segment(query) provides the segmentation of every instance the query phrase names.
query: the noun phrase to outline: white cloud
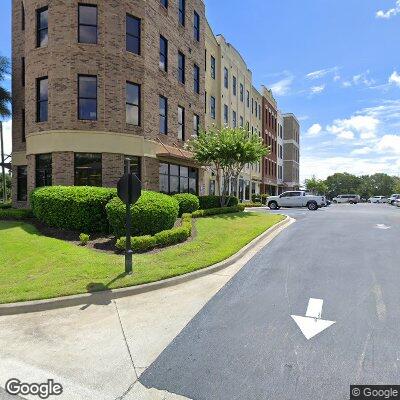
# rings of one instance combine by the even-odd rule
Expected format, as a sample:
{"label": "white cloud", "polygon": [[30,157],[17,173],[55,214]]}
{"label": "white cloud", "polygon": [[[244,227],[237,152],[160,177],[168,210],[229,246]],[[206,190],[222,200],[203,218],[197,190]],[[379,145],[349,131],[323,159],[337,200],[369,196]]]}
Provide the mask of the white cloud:
{"label": "white cloud", "polygon": [[291,88],[294,78],[294,76],[288,73],[286,73],[286,77],[270,85],[269,86],[274,94],[279,96],[283,96],[288,94]]}
{"label": "white cloud", "polygon": [[315,86],[311,87],[310,90],[312,94],[317,94],[322,93],[325,89],[326,86],[323,84],[324,85]]}
{"label": "white cloud", "polygon": [[369,147],[364,147],[356,149],[351,152],[352,155],[365,155],[369,154],[374,150]]}
{"label": "white cloud", "polygon": [[306,135],[312,137],[318,136],[321,132],[322,131],[322,127],[321,125],[317,123],[318,124],[314,124],[307,130]]}
{"label": "white cloud", "polygon": [[395,16],[400,13],[400,0],[397,0],[394,8],[392,8],[386,11],[382,10],[377,11],[376,16],[378,18],[389,19],[394,16]]}
{"label": "white cloud", "polygon": [[375,80],[369,77],[370,73],[370,71],[368,70],[364,72],[353,76],[350,80],[347,80],[342,83],[343,87],[348,87],[362,85],[369,87],[373,86],[375,84]]}
{"label": "white cloud", "polygon": [[311,72],[306,75],[306,78],[312,80],[318,79],[322,78],[331,73],[337,72],[339,68],[336,66],[332,68],[330,68],[324,69]]}
{"label": "white cloud", "polygon": [[400,86],[400,74],[395,71],[394,71],[390,77],[389,80],[389,84],[396,84],[394,85]]}
{"label": "white cloud", "polygon": [[9,121],[3,122],[3,132],[4,148],[5,154],[11,154],[12,148],[12,136],[11,132],[12,126],[12,122],[10,119]]}
{"label": "white cloud", "polygon": [[327,131],[333,133],[339,138],[347,140],[351,140],[355,138],[357,133],[361,139],[371,139],[375,137],[377,128],[379,124],[379,120],[372,116],[364,115],[355,115],[347,119],[338,119],[334,121],[332,125],[327,126]]}
{"label": "white cloud", "polygon": [[398,135],[384,135],[384,136],[380,138],[379,142],[377,143],[376,150],[379,152],[387,154],[387,153],[392,154],[400,155],[400,136]]}
{"label": "white cloud", "polygon": [[334,78],[332,79],[336,82],[341,80],[341,76],[339,74],[335,74]]}

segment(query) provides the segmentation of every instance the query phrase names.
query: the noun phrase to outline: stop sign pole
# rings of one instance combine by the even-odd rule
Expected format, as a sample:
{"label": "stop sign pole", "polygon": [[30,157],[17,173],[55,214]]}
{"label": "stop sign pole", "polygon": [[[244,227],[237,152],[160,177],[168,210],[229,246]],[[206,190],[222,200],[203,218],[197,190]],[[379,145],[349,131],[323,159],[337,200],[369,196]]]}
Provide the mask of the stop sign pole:
{"label": "stop sign pole", "polygon": [[125,172],[118,182],[117,188],[118,190],[118,197],[125,203],[126,207],[126,241],[125,264],[125,273],[129,275],[132,274],[132,264],[133,252],[131,246],[131,232],[132,228],[131,207],[140,197],[141,193],[141,182],[135,174],[131,173],[130,166],[130,160],[125,158]]}

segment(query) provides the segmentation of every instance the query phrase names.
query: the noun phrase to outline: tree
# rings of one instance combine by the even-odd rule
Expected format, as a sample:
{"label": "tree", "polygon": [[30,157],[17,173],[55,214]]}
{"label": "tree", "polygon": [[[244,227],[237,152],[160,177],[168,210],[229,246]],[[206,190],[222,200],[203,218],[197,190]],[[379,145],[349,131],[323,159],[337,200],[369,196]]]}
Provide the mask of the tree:
{"label": "tree", "polygon": [[328,190],[328,186],[326,184],[324,180],[320,180],[315,177],[313,174],[312,178],[308,179],[305,180],[305,184],[307,191],[309,191],[315,194],[324,195],[325,195]]}
{"label": "tree", "polygon": [[197,138],[194,138],[189,142],[188,147],[194,154],[194,159],[202,165],[207,167],[214,173],[216,177],[218,193],[221,198],[221,205],[225,206],[229,191],[229,184],[231,180],[238,182],[239,176],[246,164],[253,164],[259,162],[261,158],[269,153],[269,148],[265,147],[261,138],[257,134],[253,134],[242,128],[232,128],[226,127],[219,129],[214,126],[206,132],[201,132]]}
{"label": "tree", "polygon": [[[8,103],[11,102],[11,95],[9,91],[4,88],[5,87],[0,86],[0,117],[6,117],[10,115],[10,111],[8,107]],[[10,71],[10,65],[8,59],[5,57],[0,56],[0,82],[1,82],[5,79],[6,73],[7,75]]]}
{"label": "tree", "polygon": [[385,196],[389,196],[394,193],[395,185],[395,178],[384,173],[377,173],[368,177],[368,185],[371,191],[369,196],[380,195]]}
{"label": "tree", "polygon": [[[7,198],[10,199],[11,197],[11,178],[10,174],[5,173],[6,186],[6,190]],[[0,201],[2,201],[3,197],[3,188],[2,175],[0,172]]]}
{"label": "tree", "polygon": [[328,177],[325,182],[327,186],[328,190],[327,191],[327,195],[331,198],[335,197],[340,194],[356,194],[362,180],[358,177],[354,175],[347,173],[336,173],[333,175]]}

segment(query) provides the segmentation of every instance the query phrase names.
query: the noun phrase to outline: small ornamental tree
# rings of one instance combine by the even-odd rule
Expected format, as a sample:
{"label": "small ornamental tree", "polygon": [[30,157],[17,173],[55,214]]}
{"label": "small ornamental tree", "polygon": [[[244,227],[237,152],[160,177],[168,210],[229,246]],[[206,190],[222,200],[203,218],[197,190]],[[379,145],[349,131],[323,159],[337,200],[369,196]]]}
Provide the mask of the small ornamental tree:
{"label": "small ornamental tree", "polygon": [[317,179],[314,174],[311,179],[306,179],[305,181],[305,185],[307,190],[315,194],[324,195],[328,190],[328,188],[324,180]]}
{"label": "small ornamental tree", "polygon": [[219,129],[214,126],[206,132],[201,132],[199,136],[191,140],[188,145],[189,149],[194,153],[194,159],[200,164],[209,168],[216,176],[218,194],[221,198],[221,206],[225,206],[229,192],[229,183],[232,179],[237,183],[239,176],[246,164],[253,164],[258,162],[270,152],[269,148],[264,146],[262,139],[258,134],[253,134],[242,128],[232,128],[226,127]]}

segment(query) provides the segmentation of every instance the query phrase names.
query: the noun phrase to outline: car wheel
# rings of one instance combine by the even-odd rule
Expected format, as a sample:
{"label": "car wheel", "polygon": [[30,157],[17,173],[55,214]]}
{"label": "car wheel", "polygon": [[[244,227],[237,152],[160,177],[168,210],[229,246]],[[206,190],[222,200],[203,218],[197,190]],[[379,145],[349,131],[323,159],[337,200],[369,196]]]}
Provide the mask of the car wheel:
{"label": "car wheel", "polygon": [[310,211],[314,211],[318,210],[318,206],[316,202],[312,201],[311,203],[310,201],[307,205],[307,207]]}
{"label": "car wheel", "polygon": [[272,210],[276,210],[278,209],[278,205],[274,200],[272,203],[271,201],[268,205],[268,207]]}
{"label": "car wheel", "polygon": [[392,206],[395,205],[395,201],[391,201],[391,204]]}

